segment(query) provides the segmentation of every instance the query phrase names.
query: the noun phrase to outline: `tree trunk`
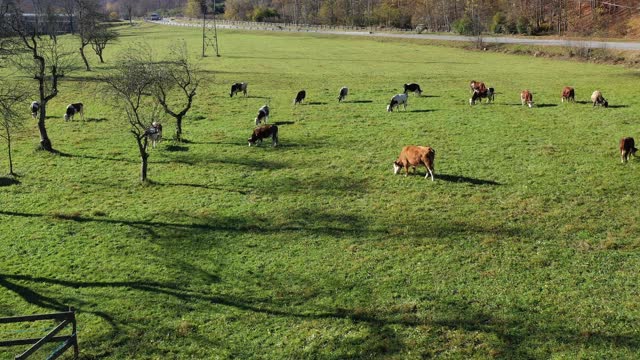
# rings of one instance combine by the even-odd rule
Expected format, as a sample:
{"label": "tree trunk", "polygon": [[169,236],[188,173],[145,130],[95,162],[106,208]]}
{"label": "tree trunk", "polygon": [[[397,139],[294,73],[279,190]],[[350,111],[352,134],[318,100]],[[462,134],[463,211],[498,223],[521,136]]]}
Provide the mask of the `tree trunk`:
{"label": "tree trunk", "polygon": [[79,48],[81,56],[85,65],[87,71],[91,71],[91,69],[88,61],[85,55],[84,50],[85,45],[83,45]]}
{"label": "tree trunk", "polygon": [[147,137],[143,135],[143,137],[141,138],[137,136],[136,139],[138,144],[141,161],[141,169],[140,178],[141,182],[146,182],[147,178],[148,159],[149,155],[146,150],[148,145],[148,141]]}
{"label": "tree trunk", "polygon": [[100,61],[100,62],[104,64],[105,63],[103,59],[102,51],[101,50],[98,54]]}
{"label": "tree trunk", "polygon": [[141,154],[141,172],[140,176],[141,182],[145,182],[147,179],[148,158],[148,155],[145,153],[143,154]]}
{"label": "tree trunk", "polygon": [[5,129],[6,131],[7,148],[8,152],[9,170],[9,174],[11,175],[15,175],[13,171],[12,157],[11,154],[11,134],[9,129],[8,127]]}
{"label": "tree trunk", "polygon": [[46,114],[46,103],[41,101],[41,107],[39,119],[38,123],[38,127],[40,135],[40,143],[41,149],[51,152],[53,152],[52,144],[48,136],[45,124]]}
{"label": "tree trunk", "polygon": [[180,117],[176,117],[176,140],[179,142],[183,141],[182,140],[182,116],[178,116]]}

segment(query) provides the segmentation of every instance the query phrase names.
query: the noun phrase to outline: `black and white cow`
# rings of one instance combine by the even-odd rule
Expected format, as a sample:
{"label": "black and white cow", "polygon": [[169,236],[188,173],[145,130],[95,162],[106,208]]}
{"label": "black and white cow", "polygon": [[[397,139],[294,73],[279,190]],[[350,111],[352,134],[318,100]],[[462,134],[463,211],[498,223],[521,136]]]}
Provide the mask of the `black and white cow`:
{"label": "black and white cow", "polygon": [[151,125],[145,132],[145,136],[146,136],[151,140],[152,148],[156,148],[157,143],[159,143],[162,139],[162,125],[154,120]]}
{"label": "black and white cow", "polygon": [[490,87],[491,88],[484,88],[484,90],[478,89],[474,89],[472,97],[469,101],[470,105],[474,105],[477,101],[481,101],[482,97],[487,99],[487,103],[494,101],[495,96],[495,92],[494,88]]}
{"label": "black and white cow", "polygon": [[255,119],[255,125],[257,126],[262,122],[267,123],[269,115],[269,108],[266,104],[260,108],[258,112],[257,116]]}
{"label": "black and white cow", "polygon": [[35,101],[33,101],[30,105],[30,110],[33,118],[35,119],[37,116],[40,109],[40,105],[39,102]]}
{"label": "black and white cow", "polygon": [[394,108],[395,107],[399,107],[397,106],[403,105],[404,110],[406,110],[408,95],[405,93],[401,93],[403,94],[398,94],[394,96],[391,100],[389,105],[387,106],[387,110],[388,112],[392,112]]}
{"label": "black and white cow", "polygon": [[72,104],[69,104],[66,109],[66,112],[64,116],[65,121],[72,120],[75,115],[79,113],[81,115],[81,119],[84,120],[83,105],[82,103],[76,103]]}
{"label": "black and white cow", "polygon": [[413,83],[409,83],[411,84],[404,84],[404,93],[406,94],[409,92],[413,92],[417,94],[419,96],[421,96],[422,92],[421,88],[420,88],[419,84]]}
{"label": "black and white cow", "polygon": [[344,100],[348,94],[348,90],[349,91],[347,87],[342,87],[339,94],[338,101],[340,102]]}
{"label": "black and white cow", "polygon": [[302,103],[306,97],[306,91],[304,90],[302,90],[298,92],[294,101],[294,105],[299,104],[297,103]]}
{"label": "black and white cow", "polygon": [[243,94],[246,98],[247,94],[247,88],[248,84],[244,82],[240,82],[242,83],[236,83],[232,84],[230,93],[230,97],[232,97],[239,92],[243,92]]}

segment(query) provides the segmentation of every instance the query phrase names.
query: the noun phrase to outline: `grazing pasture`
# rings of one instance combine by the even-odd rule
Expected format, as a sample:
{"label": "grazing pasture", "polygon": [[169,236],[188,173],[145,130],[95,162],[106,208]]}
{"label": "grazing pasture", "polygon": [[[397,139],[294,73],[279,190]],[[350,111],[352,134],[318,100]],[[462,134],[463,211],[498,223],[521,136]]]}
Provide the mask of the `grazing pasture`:
{"label": "grazing pasture", "polygon": [[[185,38],[194,57],[200,52],[198,30],[147,25],[122,29],[121,42],[105,51],[106,64],[93,63],[96,71],[68,73],[48,111],[48,133],[59,156],[34,150],[39,140],[33,121],[14,144],[14,164],[18,182],[0,177],[0,316],[49,312],[73,306],[77,309],[82,359],[282,358],[345,359],[497,358],[512,359],[636,358],[640,352],[640,205],[640,159],[620,164],[619,138],[640,136],[637,84],[640,72],[626,68],[477,52],[425,45],[418,42],[295,34],[219,31],[222,57],[207,57],[199,63],[207,76],[183,125],[184,144],[170,141],[174,128],[169,117],[160,118],[164,140],[149,153],[149,184],[138,183],[138,150],[121,114],[106,100],[96,79],[111,70],[117,53],[130,43],[145,42],[161,56],[172,42]],[[393,175],[393,164],[404,145],[432,146],[436,152],[435,181],[424,180],[424,167],[408,177]],[[253,130],[256,110],[267,102],[272,112],[268,123],[279,126],[279,146],[247,147],[247,137]],[[412,96],[407,111],[385,112],[389,99],[411,81],[421,84],[426,96]],[[469,105],[469,80],[481,80],[499,90],[493,103]],[[64,108],[71,102],[85,103],[84,120],[63,121]],[[251,84],[248,96],[229,97],[229,87],[237,81]],[[610,108],[593,107],[588,96],[597,89],[606,95]],[[576,88],[576,103],[561,103],[558,95],[566,85]],[[535,108],[521,107],[519,93],[524,88],[533,90]],[[294,107],[291,96],[304,87],[306,102]],[[335,95],[342,86],[350,88],[347,99],[339,104]],[[0,338],[11,337],[15,329],[0,325]],[[18,352],[1,350],[0,359],[11,358]],[[0,171],[6,167],[6,158],[0,155]],[[36,337],[39,327],[25,330]]]}

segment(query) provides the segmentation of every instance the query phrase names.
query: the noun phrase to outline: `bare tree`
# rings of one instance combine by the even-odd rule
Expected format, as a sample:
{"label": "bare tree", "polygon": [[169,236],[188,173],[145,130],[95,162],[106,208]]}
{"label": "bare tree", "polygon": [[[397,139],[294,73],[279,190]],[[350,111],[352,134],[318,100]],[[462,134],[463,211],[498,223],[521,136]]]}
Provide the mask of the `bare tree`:
{"label": "bare tree", "polygon": [[115,41],[118,37],[118,33],[106,27],[107,26],[100,25],[94,29],[93,33],[91,37],[91,46],[94,51],[99,58],[101,63],[104,63],[103,52],[107,45],[111,42]]}
{"label": "bare tree", "polygon": [[99,10],[101,5],[95,0],[75,0],[75,4],[77,19],[78,34],[80,41],[80,46],[79,50],[87,71],[91,71],[89,63],[84,51],[86,46],[92,43],[93,38],[96,34],[96,29],[99,25],[100,15]]}
{"label": "bare tree", "polygon": [[18,106],[21,106],[27,98],[27,92],[19,87],[19,85],[10,85],[4,81],[0,83],[0,125],[3,131],[0,134],[0,138],[4,138],[7,144],[7,148],[9,168],[9,175],[16,176],[13,170],[12,149],[12,137],[15,131],[23,127],[26,117],[22,115],[18,112]]}
{"label": "bare tree", "polygon": [[127,14],[127,17],[130,23],[130,25],[133,25],[132,18],[133,18],[134,6],[134,2],[137,0],[120,0],[120,5],[124,13]]}
{"label": "bare tree", "polygon": [[107,85],[107,91],[116,101],[127,121],[126,123],[137,144],[141,161],[140,181],[147,181],[148,156],[149,158],[148,145],[149,141],[147,132],[153,122],[160,113],[159,108],[153,101],[149,94],[155,82],[154,67],[149,52],[139,47],[124,52],[118,60],[115,71],[103,79]]}
{"label": "bare tree", "polygon": [[46,21],[47,17],[36,14],[35,21],[29,22],[24,18],[16,2],[11,0],[0,0],[2,5],[0,9],[0,16],[3,20],[0,24],[3,28],[0,32],[8,34],[12,37],[3,42],[3,51],[11,63],[21,71],[33,77],[38,82],[38,100],[41,106],[38,121],[38,127],[40,135],[40,145],[42,149],[52,152],[54,151],[52,144],[48,136],[46,126],[46,113],[47,103],[58,95],[58,82],[64,75],[65,69],[70,68],[69,55],[51,34],[46,33],[47,26],[41,23]]}
{"label": "bare tree", "polygon": [[[198,87],[200,82],[200,72],[189,57],[187,50],[186,43],[183,41],[171,49],[171,53],[170,57],[167,61],[157,64],[159,68],[154,72],[159,76],[156,80],[154,93],[157,100],[167,114],[176,119],[176,133],[175,137],[177,141],[182,141],[182,121],[184,117],[190,109]],[[170,99],[179,97],[182,97],[182,102],[178,105]]]}
{"label": "bare tree", "polygon": [[64,9],[64,14],[68,17],[69,21],[69,30],[71,34],[75,34],[74,20],[75,10],[75,6],[76,0],[64,0],[62,3],[63,11]]}

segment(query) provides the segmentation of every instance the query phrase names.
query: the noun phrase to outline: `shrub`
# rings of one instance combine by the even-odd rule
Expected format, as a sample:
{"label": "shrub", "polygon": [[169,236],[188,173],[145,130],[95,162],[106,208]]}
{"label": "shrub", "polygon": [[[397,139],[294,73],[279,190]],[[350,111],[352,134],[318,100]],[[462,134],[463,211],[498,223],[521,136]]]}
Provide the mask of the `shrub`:
{"label": "shrub", "polygon": [[473,33],[473,22],[471,18],[467,15],[463,16],[465,17],[459,19],[454,22],[452,26],[453,26],[454,31],[462,35],[472,35]]}
{"label": "shrub", "polygon": [[506,23],[506,18],[501,12],[497,12],[492,18],[492,22],[490,26],[490,31],[494,33],[508,33],[508,31]]}
{"label": "shrub", "polygon": [[516,24],[516,30],[518,34],[531,34],[531,27],[527,18],[523,16],[522,16],[517,19]]}
{"label": "shrub", "polygon": [[275,9],[271,8],[263,7],[255,7],[253,11],[253,13],[252,17],[253,21],[260,22],[271,19],[279,18],[279,14],[278,13]]}

